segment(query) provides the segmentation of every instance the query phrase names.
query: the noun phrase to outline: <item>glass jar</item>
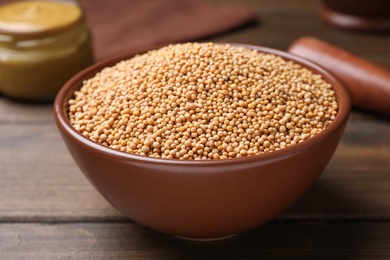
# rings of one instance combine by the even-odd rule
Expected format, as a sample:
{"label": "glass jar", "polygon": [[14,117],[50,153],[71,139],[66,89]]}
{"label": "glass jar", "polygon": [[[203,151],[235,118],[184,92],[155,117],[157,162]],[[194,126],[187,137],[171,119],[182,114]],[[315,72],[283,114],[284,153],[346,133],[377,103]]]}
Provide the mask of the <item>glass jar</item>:
{"label": "glass jar", "polygon": [[52,101],[63,84],[75,74],[93,63],[93,54],[91,36],[83,10],[76,1],[54,1],[39,0],[35,1],[20,1],[10,3],[0,6],[0,94],[22,100],[43,102]]}

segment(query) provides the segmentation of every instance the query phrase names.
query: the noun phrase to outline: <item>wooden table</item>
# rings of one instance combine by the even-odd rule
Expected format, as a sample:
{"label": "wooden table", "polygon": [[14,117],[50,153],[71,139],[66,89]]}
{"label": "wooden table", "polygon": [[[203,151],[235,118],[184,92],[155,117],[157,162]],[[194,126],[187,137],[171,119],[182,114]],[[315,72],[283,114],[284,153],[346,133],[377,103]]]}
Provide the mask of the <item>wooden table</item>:
{"label": "wooden table", "polygon": [[[33,105],[18,103],[0,96],[0,259],[207,259],[211,258],[230,259],[257,259],[265,257],[280,258],[322,258],[326,259],[345,258],[390,258],[390,119],[354,109],[340,144],[331,162],[311,190],[292,208],[268,224],[229,240],[212,243],[197,243],[185,241],[144,228],[125,218],[109,205],[86,180],[68,154],[54,123],[52,105]],[[336,30],[323,25],[318,16],[320,1],[306,0],[251,1],[239,1],[254,9],[262,19],[262,23],[207,39],[218,41],[248,43],[285,50],[291,42],[301,36],[310,35],[323,39],[390,69],[390,35],[365,34]]]}

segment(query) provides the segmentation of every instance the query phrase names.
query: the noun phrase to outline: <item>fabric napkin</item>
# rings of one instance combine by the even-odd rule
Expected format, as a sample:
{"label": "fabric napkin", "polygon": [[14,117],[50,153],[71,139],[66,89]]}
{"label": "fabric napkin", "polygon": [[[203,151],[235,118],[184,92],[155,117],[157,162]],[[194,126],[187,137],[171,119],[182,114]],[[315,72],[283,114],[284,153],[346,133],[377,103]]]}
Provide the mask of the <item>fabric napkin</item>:
{"label": "fabric napkin", "polygon": [[95,54],[97,60],[113,55],[138,49],[150,48],[164,44],[199,40],[206,37],[224,32],[255,22],[257,17],[253,11],[243,5],[237,4],[216,3],[202,0],[111,0],[79,0],[85,10],[90,27],[93,34]]}

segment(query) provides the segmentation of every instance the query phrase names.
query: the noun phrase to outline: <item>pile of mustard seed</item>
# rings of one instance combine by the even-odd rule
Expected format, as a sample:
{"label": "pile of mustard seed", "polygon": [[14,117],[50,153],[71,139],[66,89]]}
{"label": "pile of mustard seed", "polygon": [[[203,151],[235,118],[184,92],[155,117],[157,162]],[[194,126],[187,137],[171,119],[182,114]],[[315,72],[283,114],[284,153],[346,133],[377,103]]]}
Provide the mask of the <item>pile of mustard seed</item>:
{"label": "pile of mustard seed", "polygon": [[196,160],[233,158],[275,151],[304,141],[320,132],[333,122],[338,110],[338,106],[332,86],[323,80],[321,76],[314,73],[300,65],[277,56],[227,44],[201,43],[186,43],[166,46],[118,63],[114,66],[105,68],[90,79],[86,80],[80,90],[74,93],[74,98],[69,101],[69,119],[74,128],[88,138],[105,146],[129,153],[161,158],[192,159]]}

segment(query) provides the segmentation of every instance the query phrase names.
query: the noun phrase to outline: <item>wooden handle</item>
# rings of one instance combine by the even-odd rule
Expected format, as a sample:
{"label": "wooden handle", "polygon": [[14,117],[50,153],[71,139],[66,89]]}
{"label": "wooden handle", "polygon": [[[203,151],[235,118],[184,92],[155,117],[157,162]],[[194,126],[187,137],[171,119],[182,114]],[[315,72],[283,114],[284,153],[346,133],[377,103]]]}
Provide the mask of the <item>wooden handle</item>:
{"label": "wooden handle", "polygon": [[335,46],[317,39],[310,37],[304,37],[297,40],[290,45],[288,52],[307,59],[323,67],[341,80],[349,91],[351,96],[353,106],[381,114],[390,115],[390,71],[384,68],[369,62]]}

